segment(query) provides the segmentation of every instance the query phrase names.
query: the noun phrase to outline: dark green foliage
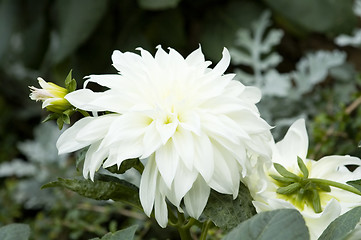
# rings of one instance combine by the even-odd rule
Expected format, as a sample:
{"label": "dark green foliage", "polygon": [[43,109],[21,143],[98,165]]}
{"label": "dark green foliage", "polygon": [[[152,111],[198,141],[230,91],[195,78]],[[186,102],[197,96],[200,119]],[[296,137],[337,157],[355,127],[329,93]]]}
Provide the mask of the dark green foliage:
{"label": "dark green foliage", "polygon": [[121,230],[118,231],[114,233],[108,233],[101,238],[96,238],[90,240],[132,240],[134,239],[136,230],[138,226],[131,226],[131,227]]}
{"label": "dark green foliage", "polygon": [[272,239],[283,240],[305,240],[309,239],[309,234],[303,218],[301,214],[297,210],[293,209],[282,209],[261,213],[256,215],[240,224],[229,233],[225,236],[224,240],[233,240],[237,239],[244,240],[268,240]]}
{"label": "dark green foliage", "polygon": [[218,193],[212,190],[206,207],[203,213],[205,216],[213,221],[215,225],[225,230],[229,230],[233,228],[242,222],[256,214],[255,210],[252,204],[252,198],[249,193],[248,189],[241,183],[240,186],[239,193],[236,199],[233,199],[232,195],[226,195]]}
{"label": "dark green foliage", "polygon": [[94,199],[99,200],[107,200],[111,199],[115,201],[120,201],[136,207],[142,209],[140,204],[138,192],[138,188],[124,180],[121,180],[114,177],[98,174],[94,181],[82,178],[73,179],[66,179],[58,178],[58,180],[44,185],[42,188],[59,187],[64,187],[77,193],[85,197]]}
{"label": "dark green foliage", "polygon": [[347,212],[336,219],[332,222],[322,234],[319,238],[319,240],[339,240],[346,239],[347,235],[352,231],[359,222],[361,217],[361,206],[353,209]]}

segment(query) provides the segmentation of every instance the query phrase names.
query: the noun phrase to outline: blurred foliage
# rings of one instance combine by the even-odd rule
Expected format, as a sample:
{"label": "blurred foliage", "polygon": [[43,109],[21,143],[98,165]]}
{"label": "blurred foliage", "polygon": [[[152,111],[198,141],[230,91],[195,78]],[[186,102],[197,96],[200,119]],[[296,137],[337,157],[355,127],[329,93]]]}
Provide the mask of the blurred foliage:
{"label": "blurred foliage", "polygon": [[[114,49],[133,51],[140,46],[152,52],[156,46],[173,47],[185,56],[201,45],[206,58],[215,62],[220,59],[223,46],[232,49],[233,61],[229,71],[240,73],[237,78],[242,82],[260,87],[264,96],[259,106],[262,115],[273,125],[277,126],[274,131],[275,137],[282,136],[286,128],[298,117],[307,117],[311,156],[317,159],[325,155],[342,154],[361,156],[361,150],[357,147],[361,139],[361,81],[359,75],[361,63],[360,41],[356,38],[360,27],[360,1],[307,0],[138,0],[0,0],[0,113],[0,226],[18,222],[29,224],[31,231],[31,239],[88,239],[102,236],[134,224],[138,225],[136,235],[138,239],[174,239],[174,229],[163,231],[142,213],[128,206],[108,201],[97,202],[81,197],[75,193],[59,188],[40,190],[42,185],[59,177],[71,178],[77,175],[74,156],[58,158],[54,143],[59,133],[55,126],[46,125],[36,128],[47,113],[40,110],[40,104],[30,102],[28,86],[37,84],[36,79],[40,75],[47,81],[62,85],[65,76],[72,68],[74,78],[81,84],[81,79],[89,74],[114,73],[110,57]],[[212,229],[210,239],[219,239],[222,233]]]}

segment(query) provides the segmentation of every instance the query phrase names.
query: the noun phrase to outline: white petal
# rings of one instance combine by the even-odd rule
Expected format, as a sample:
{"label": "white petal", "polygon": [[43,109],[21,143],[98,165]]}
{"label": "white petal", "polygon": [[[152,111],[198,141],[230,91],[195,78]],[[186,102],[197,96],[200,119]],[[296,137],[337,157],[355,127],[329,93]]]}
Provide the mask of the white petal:
{"label": "white petal", "polygon": [[162,120],[156,122],[156,127],[161,138],[163,144],[164,144],[172,137],[175,132],[178,125],[178,122],[174,122],[167,124],[163,124],[165,123],[161,122]]}
{"label": "white petal", "polygon": [[84,164],[83,170],[83,174],[84,178],[88,178],[88,174],[90,175],[90,179],[94,182],[94,175],[96,171],[97,171],[108,154],[108,149],[104,148],[99,148],[100,144],[100,140],[99,142],[92,144],[89,148],[86,154]]}
{"label": "white petal", "polygon": [[155,201],[155,217],[159,225],[163,228],[164,228],[167,226],[168,220],[168,214],[167,205],[165,201],[165,195],[164,197],[161,193],[157,192],[156,194]]}
{"label": "white petal", "polygon": [[184,201],[188,214],[197,220],[203,211],[207,203],[210,192],[210,189],[207,184],[200,175],[194,183],[192,187],[189,192],[185,195],[184,200]]}
{"label": "white petal", "polygon": [[213,71],[218,72],[220,75],[224,73],[227,69],[230,63],[230,55],[228,50],[226,49],[228,48],[224,48],[222,54],[222,58],[214,68]]}
{"label": "white petal", "polygon": [[340,214],[340,209],[341,211],[340,205],[335,199],[331,199],[327,205],[326,206],[322,213],[317,214],[313,214],[313,216],[304,216],[306,223],[306,224],[309,229],[311,239],[318,239],[318,238],[331,222],[337,218]]}
{"label": "white petal", "polygon": [[161,138],[157,130],[155,124],[156,126],[155,122],[153,122],[146,128],[145,133],[143,139],[144,152],[141,158],[145,158],[147,157],[156,151],[162,144]]}
{"label": "white petal", "polygon": [[195,144],[195,153],[194,166],[199,172],[205,180],[206,182],[210,181],[213,175],[214,169],[214,161],[213,148],[211,143],[208,137],[204,134],[200,135],[202,136],[197,136],[194,142]]}
{"label": "white petal", "polygon": [[157,171],[155,160],[153,154],[148,160],[142,175],[141,177],[140,186],[140,200],[145,213],[149,217],[151,213],[153,208],[155,197],[157,184],[158,170]]}
{"label": "white petal", "polygon": [[76,122],[73,126],[68,129],[63,133],[61,135],[57,141],[56,145],[58,149],[59,154],[67,153],[75,151],[85,147],[91,144],[93,142],[89,141],[86,141],[80,142],[76,140],[75,136],[87,125],[93,121],[94,121],[94,117],[85,117]]}
{"label": "white petal", "polygon": [[306,157],[308,149],[308,137],[305,125],[304,119],[300,119],[293,123],[290,127],[283,140],[282,140],[276,144],[278,150],[281,157],[281,159],[274,158],[273,161],[275,161],[286,166],[292,163],[297,163],[297,156],[304,160]]}
{"label": "white petal", "polygon": [[116,89],[121,89],[121,84],[124,80],[121,75],[117,74],[103,74],[101,75],[90,75],[84,78],[85,79],[87,79],[84,82],[84,89],[90,81],[106,87]]}
{"label": "white petal", "polygon": [[228,151],[220,146],[216,146],[218,147],[214,147],[214,159],[216,159],[214,169],[214,173],[212,179],[209,183],[209,186],[213,189],[221,193],[226,194],[232,194],[235,198],[238,194],[239,185],[240,179],[240,172],[238,167],[237,162]]}
{"label": "white petal", "polygon": [[202,51],[201,46],[199,46],[199,48],[194,51],[189,55],[187,56],[186,61],[190,66],[192,66],[204,63],[205,59],[203,54]]}
{"label": "white petal", "polygon": [[178,207],[179,207],[180,204],[182,199],[185,195],[191,188],[198,175],[198,173],[194,170],[190,170],[184,166],[183,162],[179,162],[177,169],[177,170],[173,183],[173,187],[172,191],[174,191],[175,198],[173,204]]}
{"label": "white petal", "polygon": [[359,158],[350,156],[339,156],[335,155],[333,156],[328,156],[324,157],[318,161],[312,161],[312,167],[310,173],[310,177],[320,178],[327,179],[339,182],[345,183],[348,181],[357,180],[361,178],[361,176],[356,173],[358,172],[352,172],[343,166],[350,165],[357,165],[360,169],[361,161]]}
{"label": "white petal", "polygon": [[172,141],[170,140],[163,146],[162,146],[156,151],[155,156],[157,166],[162,177],[166,185],[170,188],[176,173],[179,159],[179,157],[175,149],[174,148]]}
{"label": "white petal", "polygon": [[86,141],[89,142],[93,142],[98,140],[104,137],[108,130],[111,124],[119,115],[112,114],[108,114],[97,118],[93,118],[93,119],[90,123],[85,126],[76,134],[75,139],[82,142]]}
{"label": "white petal", "polygon": [[260,101],[262,94],[260,89],[256,87],[246,86],[241,96],[240,97],[241,100],[244,101],[255,104],[256,103],[258,103]]}
{"label": "white petal", "polygon": [[175,132],[175,133],[172,138],[174,145],[178,155],[179,155],[184,164],[189,170],[193,170],[194,154],[194,140],[192,135],[189,131],[180,129]]}

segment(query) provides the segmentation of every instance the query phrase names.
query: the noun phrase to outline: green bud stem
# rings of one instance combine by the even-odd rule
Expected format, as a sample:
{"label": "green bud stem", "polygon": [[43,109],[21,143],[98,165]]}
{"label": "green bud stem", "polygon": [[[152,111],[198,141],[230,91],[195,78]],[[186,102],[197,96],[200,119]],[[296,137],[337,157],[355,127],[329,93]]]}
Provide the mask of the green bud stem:
{"label": "green bud stem", "polygon": [[355,188],[349,185],[344,184],[336,182],[330,180],[322,179],[313,178],[309,178],[304,180],[306,182],[308,181],[321,184],[324,185],[332,186],[334,187],[348,191],[361,196],[361,192]]}

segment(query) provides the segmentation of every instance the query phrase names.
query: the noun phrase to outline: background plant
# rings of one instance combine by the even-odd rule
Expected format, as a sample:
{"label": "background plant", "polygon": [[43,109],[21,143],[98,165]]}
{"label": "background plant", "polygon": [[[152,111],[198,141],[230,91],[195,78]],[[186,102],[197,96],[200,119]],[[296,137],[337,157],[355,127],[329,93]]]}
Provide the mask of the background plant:
{"label": "background plant", "polygon": [[[302,1],[292,0],[202,0],[198,1],[186,0],[159,1],[143,0],[60,0],[54,1],[0,0],[0,81],[3,86],[0,90],[0,178],[0,226],[16,222],[28,223],[31,227],[31,239],[85,239],[102,236],[107,232],[117,230],[137,222],[139,226],[136,234],[143,239],[173,237],[171,229],[161,235],[155,224],[150,224],[143,214],[123,204],[88,200],[64,189],[39,190],[40,186],[59,177],[75,176],[75,156],[69,156],[65,159],[55,158],[55,150],[50,146],[51,126],[46,125],[35,130],[45,116],[38,106],[29,100],[27,86],[35,84],[37,76],[43,76],[46,80],[61,84],[70,69],[74,69],[73,74],[80,84],[82,77],[92,73],[112,72],[109,56],[113,50],[132,51],[139,45],[152,52],[159,43],[165,48],[169,46],[186,55],[201,45],[206,57],[216,63],[220,58],[220,50],[225,46],[233,50],[233,70],[238,71],[240,80],[246,84],[256,84],[262,89],[264,97],[259,106],[262,116],[275,126],[274,135],[280,137],[295,118],[302,116],[307,118],[310,125],[311,155],[316,159],[328,154],[349,154],[360,157],[358,144],[361,139],[360,104],[360,48],[356,40],[343,45],[336,40],[343,35],[356,37],[359,26],[359,1],[306,0]],[[212,235],[216,240],[222,235],[221,230],[213,230]],[[40,149],[52,150],[39,157]],[[224,230],[230,224],[225,219]]]}

